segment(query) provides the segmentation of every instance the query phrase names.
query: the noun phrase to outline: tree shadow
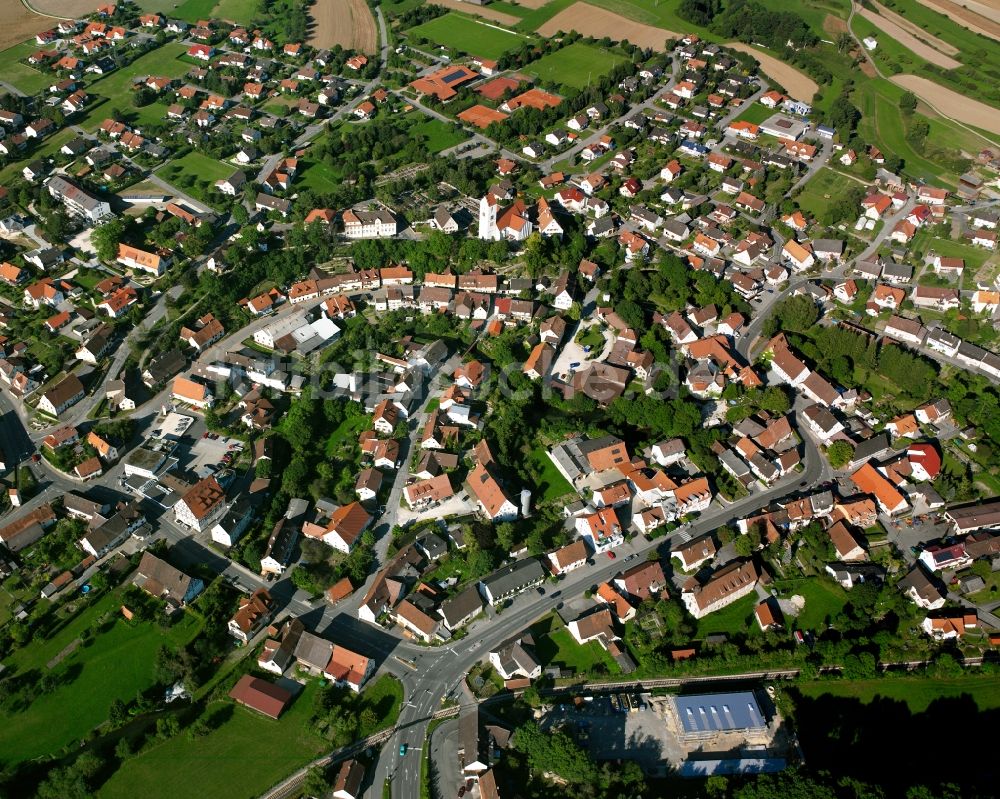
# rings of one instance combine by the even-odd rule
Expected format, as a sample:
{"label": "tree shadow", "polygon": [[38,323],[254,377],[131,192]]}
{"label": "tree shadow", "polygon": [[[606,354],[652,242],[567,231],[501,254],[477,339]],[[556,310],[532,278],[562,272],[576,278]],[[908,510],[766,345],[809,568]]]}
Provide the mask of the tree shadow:
{"label": "tree shadow", "polygon": [[1000,720],[1000,709],[981,711],[970,694],[934,700],[925,711],[913,713],[905,702],[878,697],[866,704],[857,699],[825,695],[817,698],[795,696],[798,735],[806,761],[814,770],[826,770],[882,786],[888,797],[902,797],[912,785],[959,784],[963,790],[962,796],[993,795],[1000,772],[995,755],[995,731]]}

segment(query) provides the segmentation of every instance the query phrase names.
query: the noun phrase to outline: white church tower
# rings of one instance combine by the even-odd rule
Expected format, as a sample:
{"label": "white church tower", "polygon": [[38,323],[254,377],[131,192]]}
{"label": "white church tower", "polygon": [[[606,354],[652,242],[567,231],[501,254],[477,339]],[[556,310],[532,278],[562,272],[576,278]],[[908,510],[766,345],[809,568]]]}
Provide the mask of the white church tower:
{"label": "white church tower", "polygon": [[494,241],[500,241],[500,232],[497,226],[498,204],[497,198],[491,193],[487,193],[480,201],[479,210],[479,228],[478,237],[481,240]]}

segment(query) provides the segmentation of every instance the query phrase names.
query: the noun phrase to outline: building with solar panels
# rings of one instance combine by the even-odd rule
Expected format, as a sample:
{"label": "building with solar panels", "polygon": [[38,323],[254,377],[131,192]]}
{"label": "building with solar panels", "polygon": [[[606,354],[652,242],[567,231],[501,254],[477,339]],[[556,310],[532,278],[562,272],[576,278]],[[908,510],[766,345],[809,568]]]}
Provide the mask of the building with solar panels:
{"label": "building with solar panels", "polygon": [[700,694],[671,697],[672,710],[675,717],[677,733],[682,740],[701,740],[714,738],[732,733],[750,738],[770,737],[769,715],[763,708],[756,693],[751,690],[739,692]]}

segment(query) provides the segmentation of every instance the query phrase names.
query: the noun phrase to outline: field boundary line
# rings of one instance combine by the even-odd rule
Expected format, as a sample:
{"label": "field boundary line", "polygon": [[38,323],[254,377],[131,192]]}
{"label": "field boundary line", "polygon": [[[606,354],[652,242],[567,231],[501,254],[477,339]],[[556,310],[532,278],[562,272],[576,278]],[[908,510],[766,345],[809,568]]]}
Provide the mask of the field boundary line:
{"label": "field boundary line", "polygon": [[55,15],[40,11],[31,5],[28,0],[20,0],[23,7],[32,13],[43,17],[60,20],[70,19],[70,17],[61,16]]}

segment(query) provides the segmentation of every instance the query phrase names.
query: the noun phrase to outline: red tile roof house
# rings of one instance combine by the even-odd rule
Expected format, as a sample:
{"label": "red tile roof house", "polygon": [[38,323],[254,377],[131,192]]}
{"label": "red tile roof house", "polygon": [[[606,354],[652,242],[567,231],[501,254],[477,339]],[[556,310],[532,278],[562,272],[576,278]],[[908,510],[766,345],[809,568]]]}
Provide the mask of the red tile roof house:
{"label": "red tile roof house", "polygon": [[229,693],[230,698],[247,707],[273,719],[277,719],[292,700],[292,693],[266,680],[248,675],[244,675]]}

